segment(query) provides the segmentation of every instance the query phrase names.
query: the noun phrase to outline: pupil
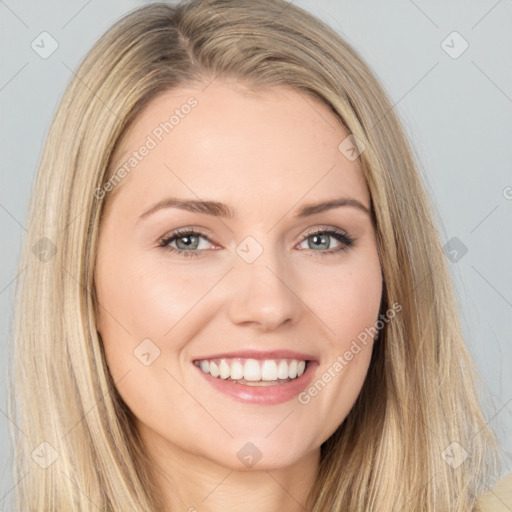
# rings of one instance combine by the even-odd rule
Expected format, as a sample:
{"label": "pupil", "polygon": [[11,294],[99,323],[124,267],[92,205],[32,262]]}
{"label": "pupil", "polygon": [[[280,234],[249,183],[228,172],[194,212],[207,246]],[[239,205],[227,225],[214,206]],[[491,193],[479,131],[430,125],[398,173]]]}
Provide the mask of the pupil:
{"label": "pupil", "polygon": [[[327,249],[329,248],[329,244],[328,237],[325,235],[313,235],[314,244],[315,244],[320,241],[320,244],[315,246],[318,247],[320,246],[318,245],[322,245]],[[322,239],[324,239],[324,243],[321,242]]]}
{"label": "pupil", "polygon": [[189,247],[195,243],[193,242],[197,241],[192,239],[197,239],[197,237],[192,235],[186,235],[188,236],[183,236],[177,240],[178,244],[179,244],[180,241],[187,240],[184,244],[185,247]]}

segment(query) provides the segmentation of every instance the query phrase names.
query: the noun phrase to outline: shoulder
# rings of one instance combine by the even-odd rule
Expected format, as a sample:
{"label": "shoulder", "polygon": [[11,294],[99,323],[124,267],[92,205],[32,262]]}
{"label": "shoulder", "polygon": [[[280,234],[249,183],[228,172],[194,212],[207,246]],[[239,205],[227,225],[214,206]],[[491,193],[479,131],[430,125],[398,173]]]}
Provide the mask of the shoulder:
{"label": "shoulder", "polygon": [[512,509],[512,473],[503,478],[489,491],[478,500],[481,507],[481,512],[510,512]]}

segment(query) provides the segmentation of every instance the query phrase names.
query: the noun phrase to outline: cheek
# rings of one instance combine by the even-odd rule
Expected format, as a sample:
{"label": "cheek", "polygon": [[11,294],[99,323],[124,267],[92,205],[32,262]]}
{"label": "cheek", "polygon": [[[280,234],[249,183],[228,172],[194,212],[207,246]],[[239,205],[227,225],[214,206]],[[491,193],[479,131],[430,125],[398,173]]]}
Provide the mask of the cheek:
{"label": "cheek", "polygon": [[130,263],[128,256],[124,261],[114,262],[104,261],[99,268],[97,286],[101,317],[98,325],[106,342],[120,344],[129,337],[135,342],[144,338],[161,339],[194,307],[210,285],[208,276],[197,274],[183,268],[171,269],[159,262],[143,261],[133,258]]}
{"label": "cheek", "polygon": [[329,272],[325,269],[317,273],[314,280],[311,276],[305,283],[304,293],[308,298],[308,303],[327,329],[325,333],[323,356],[314,380],[309,388],[299,396],[299,400],[308,416],[315,419],[317,442],[323,442],[344,420],[353,406],[363,386],[371,359],[375,327],[378,317],[382,293],[382,276],[378,256],[374,252],[371,256],[352,261],[344,267],[337,267]]}
{"label": "cheek", "polygon": [[[98,326],[103,342],[108,367],[121,397],[138,417],[157,424],[169,422],[161,408],[166,404],[174,404],[170,411],[178,406],[200,416],[201,411],[186,391],[176,384],[174,377],[181,383],[184,378],[176,359],[193,334],[189,324],[193,322],[196,329],[202,324],[195,311],[201,309],[200,300],[219,278],[212,276],[176,265],[172,268],[161,261],[144,261],[136,255],[130,257],[126,251],[124,260],[103,258],[98,266],[97,281],[97,296],[101,305]],[[180,434],[186,438],[186,430]]]}
{"label": "cheek", "polygon": [[338,349],[342,349],[367,328],[374,325],[378,317],[382,293],[382,278],[380,264],[376,255],[370,257],[358,259],[336,267],[319,269],[317,273],[310,273],[304,279],[302,292],[305,302],[325,325],[331,341]]}

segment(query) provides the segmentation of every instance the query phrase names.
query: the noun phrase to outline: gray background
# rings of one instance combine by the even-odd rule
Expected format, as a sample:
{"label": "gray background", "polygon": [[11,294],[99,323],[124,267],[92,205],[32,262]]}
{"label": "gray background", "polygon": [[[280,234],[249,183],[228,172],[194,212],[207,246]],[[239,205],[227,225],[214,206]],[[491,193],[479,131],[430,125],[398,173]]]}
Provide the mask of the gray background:
{"label": "gray background", "polygon": [[[366,60],[382,82],[405,126],[418,159],[426,185],[443,224],[440,228],[443,241],[454,253],[447,252],[456,286],[468,344],[487,387],[482,390],[486,415],[502,441],[505,458],[504,474],[512,471],[512,348],[509,322],[512,317],[512,163],[512,2],[504,0],[455,1],[393,0],[382,2],[375,0],[303,0],[293,2],[317,15],[347,39]],[[29,194],[44,141],[55,109],[72,72],[93,43],[113,22],[133,8],[146,2],[133,0],[101,2],[97,0],[46,1],[0,0],[1,66],[0,70],[1,146],[0,229],[2,250],[0,256],[0,372],[0,510],[12,510],[11,446],[8,429],[5,374],[8,362],[14,284],[17,276],[17,261],[24,234],[25,213]],[[30,45],[45,30],[58,42],[58,49],[44,60]]]}

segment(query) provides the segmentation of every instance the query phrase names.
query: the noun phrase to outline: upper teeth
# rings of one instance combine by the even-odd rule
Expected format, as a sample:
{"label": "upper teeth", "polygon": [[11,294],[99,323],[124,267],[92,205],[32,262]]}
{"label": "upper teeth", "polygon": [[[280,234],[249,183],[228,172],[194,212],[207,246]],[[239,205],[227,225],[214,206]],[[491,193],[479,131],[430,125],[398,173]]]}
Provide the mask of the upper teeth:
{"label": "upper teeth", "polygon": [[274,381],[278,379],[294,379],[301,376],[305,372],[306,361],[302,360],[287,359],[275,360],[274,359],[264,360],[233,358],[235,359],[229,359],[201,360],[196,362],[203,372],[222,379],[230,378],[234,380],[243,379],[254,382],[259,381]]}

